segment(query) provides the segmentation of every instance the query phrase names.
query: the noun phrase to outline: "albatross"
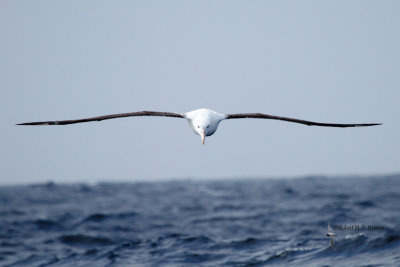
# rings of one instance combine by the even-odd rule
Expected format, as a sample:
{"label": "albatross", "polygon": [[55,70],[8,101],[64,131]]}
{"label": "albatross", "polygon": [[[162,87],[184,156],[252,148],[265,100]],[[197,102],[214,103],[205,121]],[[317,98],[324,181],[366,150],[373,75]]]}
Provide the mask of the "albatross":
{"label": "albatross", "polygon": [[337,236],[335,235],[337,234],[333,233],[330,222],[328,225],[328,233],[325,235],[328,237],[330,237],[332,249],[336,248],[335,247],[334,242],[334,236]]}
{"label": "albatross", "polygon": [[265,114],[261,113],[246,113],[224,114],[218,113],[212,110],[203,108],[184,113],[161,112],[155,111],[142,111],[127,113],[113,114],[87,118],[70,120],[52,121],[29,122],[17,124],[18,125],[64,125],[96,121],[128,117],[145,116],[174,117],[172,118],[183,118],[187,120],[190,126],[197,135],[200,135],[203,146],[204,145],[206,137],[215,134],[220,122],[224,120],[253,118],[256,119],[264,119],[279,120],[311,126],[334,127],[339,127],[343,128],[348,127],[361,127],[381,125],[381,123],[344,124],[338,123],[322,123],[298,119]]}

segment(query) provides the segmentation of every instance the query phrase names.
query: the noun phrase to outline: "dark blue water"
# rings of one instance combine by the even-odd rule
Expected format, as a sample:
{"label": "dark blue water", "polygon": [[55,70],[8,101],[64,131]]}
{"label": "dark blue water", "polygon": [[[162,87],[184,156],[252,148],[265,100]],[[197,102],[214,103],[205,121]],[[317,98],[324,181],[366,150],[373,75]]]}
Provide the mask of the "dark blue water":
{"label": "dark blue water", "polygon": [[[331,178],[317,177],[277,180],[255,180],[190,181],[114,184],[107,183],[95,185],[76,184],[72,185],[47,184],[26,186],[0,186],[0,266],[241,266],[294,265],[400,266],[400,175],[376,177],[351,177]],[[329,238],[325,236],[329,221],[337,235],[334,250],[331,246]]]}

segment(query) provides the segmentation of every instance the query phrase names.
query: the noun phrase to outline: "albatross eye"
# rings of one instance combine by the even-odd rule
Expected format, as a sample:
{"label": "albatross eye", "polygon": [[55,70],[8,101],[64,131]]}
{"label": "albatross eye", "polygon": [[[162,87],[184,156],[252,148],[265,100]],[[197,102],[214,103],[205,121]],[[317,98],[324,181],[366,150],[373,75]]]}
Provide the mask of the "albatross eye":
{"label": "albatross eye", "polygon": [[206,127],[209,128],[209,125]]}
{"label": "albatross eye", "polygon": [[200,128],[199,124],[197,127]]}

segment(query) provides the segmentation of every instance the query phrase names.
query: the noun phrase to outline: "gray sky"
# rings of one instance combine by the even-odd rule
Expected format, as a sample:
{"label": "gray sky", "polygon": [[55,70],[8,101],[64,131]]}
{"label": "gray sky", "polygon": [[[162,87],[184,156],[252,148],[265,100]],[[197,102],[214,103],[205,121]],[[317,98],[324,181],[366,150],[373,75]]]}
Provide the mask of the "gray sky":
{"label": "gray sky", "polygon": [[[0,8],[0,128],[0,183],[40,182],[49,180],[66,182],[81,181],[145,180],[179,178],[260,177],[281,177],[320,174],[330,175],[391,173],[400,171],[400,107],[400,1],[0,1]],[[105,114],[146,110],[184,112],[203,107],[209,108],[221,113],[258,112],[324,122],[352,123],[383,122],[384,126],[352,129],[321,128],[268,120],[232,120],[222,122],[216,134],[208,138],[203,148],[199,136],[194,135],[185,120],[170,118],[131,118],[65,126],[21,127],[13,124],[27,121],[72,119]]]}

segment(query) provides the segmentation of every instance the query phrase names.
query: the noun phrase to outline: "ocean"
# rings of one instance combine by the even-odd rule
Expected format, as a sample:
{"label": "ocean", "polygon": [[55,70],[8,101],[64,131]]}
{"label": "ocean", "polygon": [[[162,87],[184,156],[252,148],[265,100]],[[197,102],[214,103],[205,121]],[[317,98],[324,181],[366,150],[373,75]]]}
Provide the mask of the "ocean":
{"label": "ocean", "polygon": [[[51,183],[0,187],[0,266],[301,266],[400,266],[400,175],[361,177],[357,176],[325,177],[316,176],[291,179],[260,179],[182,180],[163,182],[104,183],[94,184],[63,184]],[[335,235],[333,248],[327,234],[329,222]]]}

